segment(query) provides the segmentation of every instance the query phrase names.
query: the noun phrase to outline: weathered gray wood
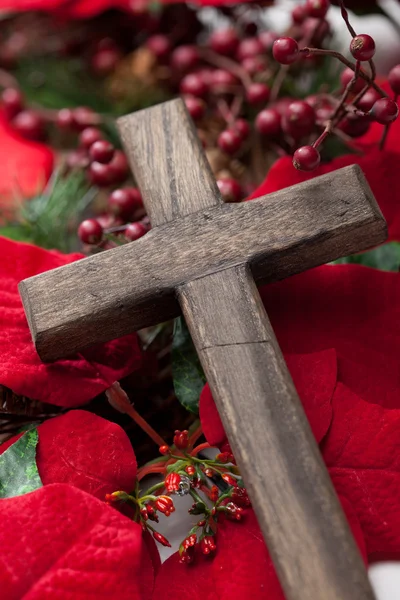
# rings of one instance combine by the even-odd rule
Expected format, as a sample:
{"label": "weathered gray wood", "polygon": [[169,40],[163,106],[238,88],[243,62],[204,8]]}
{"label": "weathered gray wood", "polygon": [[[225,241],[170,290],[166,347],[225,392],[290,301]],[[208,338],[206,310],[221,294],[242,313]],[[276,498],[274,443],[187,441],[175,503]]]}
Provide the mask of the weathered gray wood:
{"label": "weathered gray wood", "polygon": [[141,191],[153,227],[190,214],[202,209],[222,204],[222,199],[191,118],[183,102],[179,101],[170,101],[146,110],[140,111],[119,119],[118,126],[133,171]]}
{"label": "weathered gray wood", "polygon": [[[20,291],[37,350],[42,360],[51,360],[71,354],[86,346],[111,339],[152,324],[170,319],[180,313],[174,290],[183,283],[237,264],[249,263],[257,283],[271,282],[382,242],[386,236],[386,225],[358,166],[352,166],[254,201],[205,209],[154,229],[138,241],[25,280],[20,285]],[[157,186],[160,179],[155,179],[153,185]]]}
{"label": "weathered gray wood", "polygon": [[359,551],[352,536],[303,410],[251,274],[245,266],[238,266],[206,276],[186,284],[179,291],[180,302],[225,428],[273,559],[287,599],[322,600],[370,600],[374,599]]}
{"label": "weathered gray wood", "polygon": [[358,167],[351,167],[250,203],[223,206],[194,130],[179,100],[122,120],[120,127],[134,170],[155,228],[140,241],[21,282],[20,289],[34,340],[42,358],[50,360],[84,347],[178,315],[182,305],[233,447],[238,456],[255,510],[289,600],[372,600],[373,592],[314,442],[289,375],[249,271],[257,282],[273,281],[383,241],[386,236],[386,224]]}

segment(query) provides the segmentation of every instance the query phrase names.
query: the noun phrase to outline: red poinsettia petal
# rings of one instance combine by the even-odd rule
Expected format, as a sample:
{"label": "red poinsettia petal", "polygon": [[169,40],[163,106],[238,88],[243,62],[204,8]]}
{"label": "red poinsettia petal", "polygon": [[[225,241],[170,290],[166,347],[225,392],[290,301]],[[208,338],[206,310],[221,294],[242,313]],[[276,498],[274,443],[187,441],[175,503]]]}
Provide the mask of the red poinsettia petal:
{"label": "red poinsettia petal", "polygon": [[[137,466],[136,458],[128,437],[121,427],[87,411],[75,410],[49,420],[38,426],[37,464],[40,476],[44,485],[56,483],[65,483],[77,487],[103,501],[106,494],[117,490],[132,491],[135,485]],[[0,446],[0,455],[21,436],[19,435],[12,438]]]}
{"label": "red poinsettia petal", "polygon": [[45,145],[23,139],[12,130],[0,111],[0,217],[4,218],[11,212],[17,198],[31,197],[41,191],[49,178],[53,169],[54,156],[52,150]]}
{"label": "red poinsettia petal", "polygon": [[140,366],[140,352],[136,335],[132,334],[105,344],[94,347],[71,359],[57,361],[51,364],[42,363],[34,348],[17,286],[22,279],[53,268],[59,267],[83,257],[79,254],[65,255],[56,251],[48,251],[29,244],[19,243],[0,237],[0,255],[2,259],[0,263],[0,384],[7,386],[18,394],[60,406],[71,407],[81,405],[106,389],[118,379],[130,373]]}
{"label": "red poinsettia petal", "polygon": [[[313,432],[318,442],[322,440],[328,429],[331,421],[332,411],[330,402],[336,383],[337,367],[336,354],[334,350],[325,351],[306,355],[286,355],[285,359],[299,395],[302,401]],[[208,384],[203,388],[200,398],[200,417],[204,434],[208,442],[212,445],[218,446],[222,444],[226,438],[224,429],[209,388]]]}
{"label": "red poinsettia petal", "polygon": [[363,400],[342,384],[338,385],[332,401],[334,414],[329,434],[324,441],[322,448],[324,458],[338,493],[348,499],[356,512],[365,538],[368,555],[376,558],[390,555],[400,557],[400,457],[399,453],[400,439],[400,410],[389,410]]}
{"label": "red poinsettia petal", "polygon": [[97,499],[71,486],[55,484],[15,498],[0,500],[1,519],[0,524],[0,543],[2,550],[0,557],[0,583],[1,595],[4,600],[23,598],[27,600],[86,600],[93,598],[112,600],[144,600],[151,597],[153,586],[153,569],[150,559],[145,560],[146,548],[142,541],[141,527]]}
{"label": "red poinsettia petal", "polygon": [[[339,356],[359,363],[370,369],[372,374],[378,374],[387,361],[392,362],[397,355],[400,344],[400,276],[396,273],[383,272],[356,265],[340,265],[336,266],[322,266],[261,289],[261,295],[283,352],[299,354],[316,352],[326,349],[335,348]],[[400,383],[400,367],[396,366],[394,371]],[[393,376],[389,383],[392,390]]]}
{"label": "red poinsettia petal", "polygon": [[376,147],[364,156],[354,154],[341,156],[311,172],[300,172],[293,167],[291,157],[285,157],[277,161],[270,170],[265,180],[254,192],[250,198],[254,198],[277,191],[282,189],[353,164],[358,164],[362,169],[388,224],[389,230],[389,239],[400,240],[400,182],[397,173],[400,157],[400,152],[386,151],[381,152]]}
{"label": "red poinsettia petal", "polygon": [[[189,597],[193,600],[246,600],[284,600],[284,596],[274,568],[253,511],[247,510],[243,522],[237,523],[226,521],[219,524],[216,540],[217,550],[215,557],[207,558],[198,553],[193,564],[185,566],[179,562],[179,554],[174,554],[164,563],[156,579],[153,600],[172,600]],[[348,500],[342,498],[342,504],[356,540],[365,558],[365,544],[357,517]]]}

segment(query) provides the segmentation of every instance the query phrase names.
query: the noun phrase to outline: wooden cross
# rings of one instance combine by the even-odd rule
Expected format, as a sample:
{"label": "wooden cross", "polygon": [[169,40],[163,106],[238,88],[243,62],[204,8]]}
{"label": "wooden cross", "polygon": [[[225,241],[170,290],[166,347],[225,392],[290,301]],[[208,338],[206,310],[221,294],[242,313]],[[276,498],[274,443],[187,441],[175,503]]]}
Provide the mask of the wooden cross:
{"label": "wooden cross", "polygon": [[19,286],[37,352],[45,362],[66,356],[82,348],[184,314],[284,590],[287,600],[372,600],[374,596],[361,559],[316,444],[255,284],[274,281],[384,241],[386,237],[386,224],[358,166],[352,166],[250,202],[224,205],[193,125],[181,100],[175,100],[119,119],[119,129],[154,229],[137,241],[25,280]]}

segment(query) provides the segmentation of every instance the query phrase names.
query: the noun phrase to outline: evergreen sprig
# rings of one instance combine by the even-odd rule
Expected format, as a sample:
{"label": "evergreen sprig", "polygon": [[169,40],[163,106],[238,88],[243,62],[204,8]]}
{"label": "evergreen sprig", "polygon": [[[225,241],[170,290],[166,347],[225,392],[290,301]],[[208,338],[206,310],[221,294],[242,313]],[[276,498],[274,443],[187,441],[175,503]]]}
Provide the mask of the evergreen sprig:
{"label": "evergreen sprig", "polygon": [[22,204],[16,221],[0,228],[0,235],[16,240],[30,242],[47,249],[57,249],[64,252],[76,251],[77,241],[76,228],[86,209],[95,196],[97,190],[89,185],[84,174],[80,171],[72,172],[65,177],[56,170],[44,191],[33,199]]}

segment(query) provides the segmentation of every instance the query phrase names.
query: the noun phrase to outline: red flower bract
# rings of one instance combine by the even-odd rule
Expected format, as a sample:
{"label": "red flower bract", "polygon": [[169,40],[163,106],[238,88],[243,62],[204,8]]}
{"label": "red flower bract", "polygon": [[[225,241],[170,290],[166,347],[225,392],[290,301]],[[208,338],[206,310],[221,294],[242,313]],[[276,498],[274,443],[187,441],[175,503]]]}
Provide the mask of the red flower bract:
{"label": "red flower bract", "polygon": [[15,208],[15,200],[33,196],[42,190],[52,172],[54,156],[52,150],[43,144],[29,141],[22,138],[11,129],[0,111],[0,221]]}
{"label": "red flower bract", "polygon": [[[104,501],[106,494],[117,490],[132,491],[135,487],[137,467],[135,455],[128,437],[121,427],[87,411],[73,410],[64,415],[49,420],[38,426],[39,439],[36,458],[39,474],[43,484],[64,483],[74,486]],[[22,435],[21,434],[0,445],[0,455]]]}
{"label": "red flower bract", "polygon": [[0,558],[0,577],[1,597],[8,600],[25,597],[31,600],[71,600],[86,600],[90,598],[113,600],[143,600],[151,597],[154,576],[152,564],[143,540],[140,526],[88,494],[68,485],[54,484],[15,498],[0,500],[0,543],[2,550]]}
{"label": "red flower bract", "polygon": [[71,407],[85,403],[107,388],[120,378],[127,375],[140,366],[140,352],[138,347],[137,336],[133,334],[105,344],[93,347],[70,359],[57,361],[51,364],[45,364],[40,361],[33,344],[17,287],[19,282],[23,279],[47,270],[59,267],[82,258],[80,254],[65,255],[57,251],[48,251],[29,244],[19,243],[0,237],[0,384],[11,388],[15,393],[60,406]]}

